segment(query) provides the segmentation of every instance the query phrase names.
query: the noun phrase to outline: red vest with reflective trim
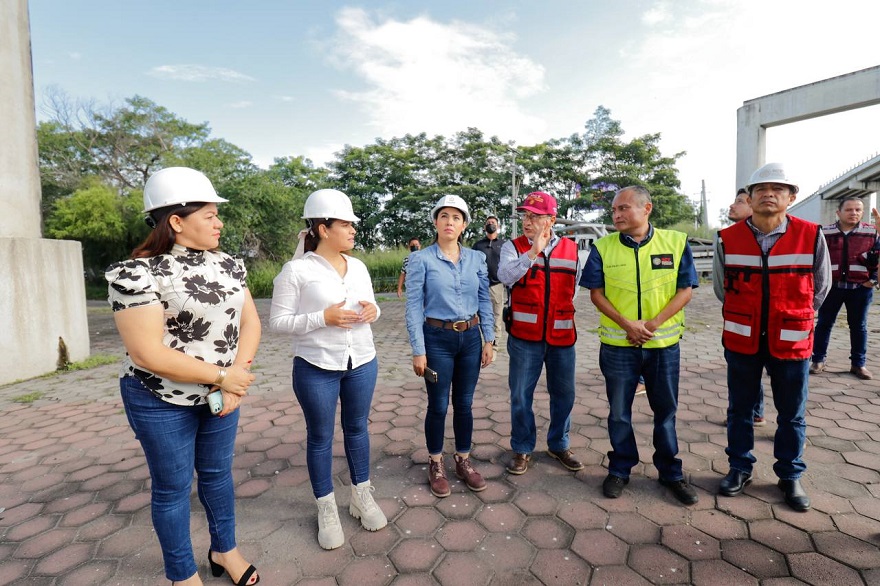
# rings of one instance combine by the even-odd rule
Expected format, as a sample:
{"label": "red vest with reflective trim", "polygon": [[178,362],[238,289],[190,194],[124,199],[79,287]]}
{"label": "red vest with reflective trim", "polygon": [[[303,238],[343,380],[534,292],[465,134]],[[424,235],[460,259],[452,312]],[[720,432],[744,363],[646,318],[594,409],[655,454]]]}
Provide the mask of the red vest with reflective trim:
{"label": "red vest with reflective trim", "polygon": [[720,232],[724,255],[724,291],[722,343],[726,349],[745,354],[757,354],[762,334],[766,336],[767,347],[771,355],[779,359],[798,360],[810,358],[812,352],[814,315],[813,303],[814,287],[813,268],[819,234],[819,225],[788,215],[788,225],[786,231],[773,246],[767,255],[763,255],[755,235],[746,222],[739,222]]}
{"label": "red vest with reflective trim", "polygon": [[846,282],[860,284],[870,279],[869,273],[876,270],[877,260],[869,255],[874,245],[877,235],[875,228],[869,224],[861,223],[854,228],[848,235],[841,232],[837,223],[822,227],[828,249],[831,262],[833,283]]}
{"label": "red vest with reflective trim", "polygon": [[[570,346],[575,344],[577,337],[574,319],[573,295],[575,291],[578,260],[577,246],[571,239],[561,238],[548,257],[541,253],[535,263],[520,280],[513,285],[510,292],[511,321],[508,333],[517,338],[529,341],[543,341],[552,346]],[[512,241],[518,253],[523,254],[531,249],[531,245],[524,235]]]}

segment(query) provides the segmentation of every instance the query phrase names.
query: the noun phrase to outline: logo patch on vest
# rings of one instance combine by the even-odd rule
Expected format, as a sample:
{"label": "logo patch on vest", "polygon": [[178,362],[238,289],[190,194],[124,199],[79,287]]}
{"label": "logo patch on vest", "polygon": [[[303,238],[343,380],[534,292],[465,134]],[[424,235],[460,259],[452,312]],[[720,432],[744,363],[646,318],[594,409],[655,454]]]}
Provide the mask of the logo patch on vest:
{"label": "logo patch on vest", "polygon": [[674,269],[674,261],[673,254],[669,253],[661,254],[651,255],[651,263],[653,269]]}

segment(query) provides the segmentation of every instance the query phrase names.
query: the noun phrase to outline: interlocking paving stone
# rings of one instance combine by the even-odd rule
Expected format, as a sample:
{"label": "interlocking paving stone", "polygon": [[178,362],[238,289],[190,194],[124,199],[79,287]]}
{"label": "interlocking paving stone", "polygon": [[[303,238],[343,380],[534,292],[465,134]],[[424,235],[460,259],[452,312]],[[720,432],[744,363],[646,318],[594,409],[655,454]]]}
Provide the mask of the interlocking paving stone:
{"label": "interlocking paving stone", "polygon": [[[578,474],[566,470],[544,453],[549,402],[543,377],[534,396],[538,441],[528,473],[513,477],[503,470],[511,455],[506,351],[482,372],[474,403],[475,431],[472,458],[490,485],[483,493],[471,493],[453,474],[451,455],[446,460],[454,495],[440,500],[428,492],[423,425],[426,404],[424,383],[413,375],[400,300],[382,299],[382,318],[374,326],[381,368],[370,418],[373,494],[389,520],[389,527],[373,534],[348,514],[349,475],[340,431],[333,444],[333,471],[346,543],[339,549],[325,552],[315,543],[316,513],[305,461],[305,421],[290,387],[289,338],[266,330],[253,368],[259,377],[243,406],[233,475],[237,490],[238,543],[246,557],[258,566],[266,584],[485,584],[649,584],[634,567],[661,581],[712,585],[757,584],[775,586],[806,583],[827,586],[880,583],[880,380],[860,381],[848,374],[848,340],[845,322],[833,331],[826,374],[811,377],[804,484],[814,503],[808,514],[794,512],[784,504],[772,470],[775,409],[766,376],[768,426],[756,430],[754,481],[739,498],[716,497],[718,483],[729,468],[725,454],[726,368],[720,346],[720,308],[709,287],[700,287],[688,308],[690,326],[682,346],[678,436],[686,474],[701,496],[698,505],[683,508],[659,483],[652,461],[651,412],[643,396],[635,399],[634,420],[641,458],[621,499],[604,499],[600,486],[607,472],[607,400],[597,363],[596,314],[585,295],[578,298],[577,400],[572,413],[571,447],[588,466]],[[139,446],[128,426],[118,396],[117,364],[0,386],[0,509],[0,584],[163,584],[161,556],[149,514],[149,474]],[[101,303],[89,305],[93,350],[123,355],[110,313]],[[209,545],[204,514],[193,488],[191,532],[201,575],[207,576],[206,551]],[[10,398],[34,391],[46,393],[31,405],[12,404]],[[453,449],[451,414],[447,421],[446,448]],[[880,372],[880,360],[869,353],[869,368]],[[260,315],[267,316],[268,300],[257,300]],[[872,323],[880,318],[880,306],[872,309]],[[787,564],[764,562],[774,555]]]}
{"label": "interlocking paving stone", "polygon": [[404,574],[414,572],[428,572],[436,563],[444,551],[434,538],[411,538],[401,540],[388,555],[399,572]]}
{"label": "interlocking paving stone", "polygon": [[873,545],[838,532],[825,532],[813,534],[813,539],[819,552],[849,566],[859,569],[865,569],[880,568],[880,551]]}
{"label": "interlocking paving stone", "polygon": [[[725,585],[748,586],[758,586],[759,580],[740,569],[722,560],[700,560],[693,564],[691,578],[693,586],[716,586]],[[772,584],[774,580],[765,580],[760,583],[766,585]]]}
{"label": "interlocking paving stone", "polygon": [[784,576],[788,574],[784,554],[752,541],[744,540],[721,542],[722,559],[737,567],[760,579]]}
{"label": "interlocking paving stone", "polygon": [[449,520],[436,532],[435,537],[442,547],[448,551],[475,551],[487,533],[479,524],[472,520],[467,520],[461,521]]}
{"label": "interlocking paving stone", "polygon": [[831,559],[818,553],[789,554],[788,559],[793,576],[802,580],[814,586],[841,585],[856,585],[862,581],[858,572]]}
{"label": "interlocking paving stone", "polygon": [[628,565],[645,578],[655,584],[673,584],[688,583],[690,579],[690,569],[688,561],[662,546],[651,544],[636,545],[631,548]]}
{"label": "interlocking paving stone", "polygon": [[720,544],[717,540],[693,527],[685,525],[662,527],[661,543],[676,552],[683,557],[690,560],[718,559],[720,552]]}
{"label": "interlocking paving stone", "polygon": [[608,531],[595,529],[595,530],[577,531],[570,549],[594,567],[599,567],[625,563],[629,552],[629,545]]}

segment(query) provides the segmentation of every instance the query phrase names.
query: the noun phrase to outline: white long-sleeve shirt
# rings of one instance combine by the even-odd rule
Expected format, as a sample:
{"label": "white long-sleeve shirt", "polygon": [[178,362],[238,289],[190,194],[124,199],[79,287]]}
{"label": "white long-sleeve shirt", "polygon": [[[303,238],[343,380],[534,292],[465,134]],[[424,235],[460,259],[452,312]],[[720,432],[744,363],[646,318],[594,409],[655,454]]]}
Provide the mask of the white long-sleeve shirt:
{"label": "white long-sleeve shirt", "polygon": [[271,330],[293,334],[293,354],[320,368],[327,370],[346,370],[350,366],[355,368],[372,360],[376,355],[370,324],[355,324],[349,329],[325,324],[323,310],[345,300],[344,309],[362,311],[361,300],[377,305],[377,320],[380,312],[376,302],[368,270],[362,261],[346,255],[347,271],[343,278],[323,257],[309,251],[303,257],[286,263],[275,279],[269,323]]}

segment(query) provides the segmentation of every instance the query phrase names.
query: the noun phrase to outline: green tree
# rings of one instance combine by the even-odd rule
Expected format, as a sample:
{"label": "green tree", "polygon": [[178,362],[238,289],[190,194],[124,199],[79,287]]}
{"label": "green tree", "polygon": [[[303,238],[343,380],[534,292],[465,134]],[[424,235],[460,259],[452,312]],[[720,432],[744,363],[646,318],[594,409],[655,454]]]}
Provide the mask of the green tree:
{"label": "green tree", "polygon": [[193,125],[141,95],[127,98],[121,107],[106,106],[101,108],[93,102],[77,102],[58,90],[51,90],[46,99],[50,120],[41,124],[38,130],[41,165],[51,172],[46,175],[56,184],[75,188],[83,175],[98,175],[106,184],[115,186],[121,192],[142,186],[151,173],[163,166],[161,162],[165,155],[179,149],[202,144],[210,133],[207,123]]}
{"label": "green tree", "polygon": [[584,160],[593,166],[589,174],[589,180],[582,192],[584,197],[589,197],[602,212],[600,222],[611,223],[610,206],[616,190],[629,185],[642,185],[651,192],[653,203],[652,222],[659,227],[666,227],[683,220],[693,220],[696,211],[686,197],[678,192],[680,185],[676,161],[686,153],[680,152],[671,156],[664,156],[659,148],[660,133],[646,134],[626,142],[622,140],[623,131],[620,122],[610,119],[610,110],[600,106],[596,112],[596,118],[586,123],[582,143],[588,153]]}
{"label": "green tree", "polygon": [[46,222],[46,233],[48,237],[81,241],[83,248],[84,263],[89,272],[96,274],[112,262],[128,256],[135,244],[146,236],[148,229],[141,219],[142,197],[141,191],[134,191],[126,197],[120,197],[114,188],[102,183],[96,176],[84,181],[85,186],[68,197],[57,200],[53,212]]}

